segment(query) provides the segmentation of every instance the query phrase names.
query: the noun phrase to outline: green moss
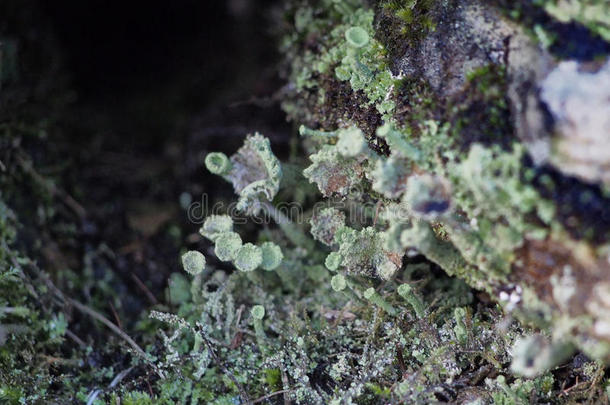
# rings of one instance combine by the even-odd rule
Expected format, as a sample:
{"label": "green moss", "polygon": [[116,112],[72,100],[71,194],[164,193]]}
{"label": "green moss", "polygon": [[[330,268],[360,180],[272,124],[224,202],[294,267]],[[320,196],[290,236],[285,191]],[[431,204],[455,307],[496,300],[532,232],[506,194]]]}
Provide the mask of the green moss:
{"label": "green moss", "polygon": [[402,57],[405,53],[417,49],[427,34],[435,30],[438,20],[439,1],[431,0],[383,0],[379,2],[378,11],[375,22],[376,31],[375,36],[384,46],[390,60]]}
{"label": "green moss", "polygon": [[476,142],[488,145],[500,145],[506,148],[514,141],[510,115],[508,95],[508,84],[504,66],[491,64],[468,72],[466,88],[457,95],[453,97],[445,108],[446,114],[445,120],[451,123],[452,133],[461,149],[466,150],[471,145]]}
{"label": "green moss", "polygon": [[391,13],[402,22],[402,26],[398,29],[408,42],[410,41],[412,45],[415,45],[416,41],[420,40],[429,32],[434,30],[436,25],[433,14],[436,4],[436,0],[385,0],[381,2],[381,7]]}

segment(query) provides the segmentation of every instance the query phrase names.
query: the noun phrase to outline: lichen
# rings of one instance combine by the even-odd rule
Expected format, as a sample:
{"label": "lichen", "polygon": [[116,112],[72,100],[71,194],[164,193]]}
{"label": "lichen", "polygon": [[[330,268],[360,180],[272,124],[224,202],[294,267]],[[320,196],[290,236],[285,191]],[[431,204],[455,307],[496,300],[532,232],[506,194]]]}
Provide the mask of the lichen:
{"label": "lichen", "polygon": [[[306,14],[312,16],[317,12],[330,25],[302,27],[300,32],[313,35],[321,46],[300,54],[286,50],[291,72],[300,74],[333,54],[336,79],[348,82],[353,92],[363,92],[371,104],[382,98],[374,93],[383,90],[392,107],[386,110],[377,104],[382,120],[375,130],[376,140],[386,142],[382,154],[363,153],[361,142],[349,141],[355,152],[346,155],[354,160],[344,161],[334,145],[313,146],[312,164],[304,174],[318,185],[324,196],[355,197],[348,192],[355,187],[372,188],[380,204],[391,206],[397,199],[407,206],[408,214],[385,222],[381,213],[377,227],[365,227],[359,231],[347,228],[337,233],[338,255],[329,256],[329,268],[335,270],[340,256],[343,270],[350,274],[391,277],[394,271],[381,270],[388,262],[397,265],[402,261],[388,259],[388,252],[404,249],[417,251],[452,275],[464,278],[473,287],[487,291],[509,311],[525,320],[544,319],[538,325],[560,327],[569,305],[564,303],[559,311],[541,283],[518,277],[532,254],[533,245],[553,244],[574,246],[569,235],[584,228],[578,220],[583,213],[567,204],[556,204],[557,196],[541,186],[544,181],[536,168],[532,170],[529,158],[533,143],[522,137],[523,121],[514,121],[511,112],[524,108],[515,98],[516,88],[535,76],[520,72],[526,65],[502,46],[502,42],[491,34],[490,27],[516,33],[519,41],[528,42],[520,28],[507,24],[496,10],[472,4],[446,5],[435,2],[396,2],[379,3],[374,21],[357,11],[348,17],[342,8],[335,14],[324,14],[330,3],[323,2]],[[553,16],[563,13],[561,20],[585,21],[582,13],[597,9],[598,4],[561,4],[548,1],[539,4]],[[327,86],[328,63],[303,86],[296,82],[295,95],[304,95]],[[472,63],[467,62],[459,47],[454,52],[438,39],[444,33],[450,33],[447,43],[473,39],[475,49]],[[325,105],[325,94],[320,94],[314,104],[300,106],[308,112],[307,122],[327,122],[317,105]],[[458,65],[446,66],[435,59],[426,60],[433,50],[454,58]],[[349,120],[336,123],[334,130],[359,124]],[[588,18],[587,25],[599,33],[601,25]],[[446,27],[454,23],[461,27],[451,34]],[[460,324],[460,341],[464,341],[464,325]],[[348,45],[342,44],[341,31],[346,34]],[[592,227],[583,237],[591,242]],[[524,58],[534,48],[524,47]],[[571,222],[563,220],[567,215],[561,212],[570,212]],[[330,37],[319,36],[320,32],[331,32]],[[544,317],[534,316],[543,307]],[[291,44],[299,44],[297,37],[291,37]],[[571,341],[580,342],[578,331]],[[582,262],[577,266],[592,269],[589,265]],[[369,142],[369,147],[377,152],[376,145]],[[448,82],[440,81],[445,73]]]}
{"label": "lichen", "polygon": [[204,269],[206,264],[205,256],[201,253],[197,251],[189,251],[182,255],[182,261],[185,272],[186,271],[192,275],[196,275],[201,273]]}
{"label": "lichen", "polygon": [[339,152],[336,147],[327,145],[318,152],[310,156],[312,164],[302,172],[311,182],[316,183],[320,191],[326,196],[330,196],[334,195],[345,196],[354,188],[359,185],[364,175],[362,164],[356,159],[345,158]]}
{"label": "lichen", "polygon": [[272,201],[279,189],[282,173],[280,163],[271,150],[269,140],[260,134],[256,134],[247,136],[243,146],[230,158],[230,163],[226,161],[225,156],[216,152],[206,155],[206,165],[211,172],[222,176],[233,185],[235,191],[239,196],[237,207],[240,211],[251,212],[258,212],[261,202]]}
{"label": "lichen", "polygon": [[[83,308],[75,299],[56,291],[52,279],[66,277],[60,270],[49,277],[17,249],[32,237],[20,232],[19,219],[4,202],[4,176],[0,207],[0,401],[15,403],[43,402],[240,404],[269,402],[306,404],[457,403],[498,404],[607,402],[610,384],[605,366],[610,360],[610,298],[607,190],[600,183],[605,177],[598,170],[606,149],[583,154],[584,166],[568,168],[559,157],[580,150],[565,150],[546,163],[543,146],[563,144],[566,131],[583,128],[584,138],[601,127],[590,127],[601,114],[605,82],[595,87],[589,79],[606,77],[602,61],[566,62],[554,48],[565,43],[557,32],[569,22],[607,38],[602,5],[596,1],[481,2],[321,0],[290,0],[278,14],[285,85],[276,95],[296,128],[287,163],[281,163],[262,134],[246,135],[244,144],[230,156],[213,151],[203,159],[206,169],[231,183],[241,216],[238,222],[231,207],[215,209],[205,220],[199,234],[189,234],[182,261],[184,272],[170,273],[164,298],[152,296],[150,316],[138,317],[133,339],[120,330],[121,317],[113,321],[98,313],[93,319],[115,332],[120,344],[109,338],[101,354],[78,342],[73,313]],[[86,285],[72,274],[73,290],[95,299],[110,314],[119,303],[107,281],[95,279],[102,254],[83,261],[90,275]],[[565,108],[578,99],[601,108]],[[533,8],[540,13],[528,20],[517,15]],[[578,89],[571,89],[560,77],[573,77]],[[97,366],[97,356],[108,356],[107,366]],[[136,286],[146,294],[146,284],[133,277]]]}
{"label": "lichen", "polygon": [[335,208],[325,208],[314,213],[310,221],[311,227],[310,231],[313,237],[317,240],[328,246],[335,244],[335,236],[338,230],[345,225],[346,215],[342,212]]}

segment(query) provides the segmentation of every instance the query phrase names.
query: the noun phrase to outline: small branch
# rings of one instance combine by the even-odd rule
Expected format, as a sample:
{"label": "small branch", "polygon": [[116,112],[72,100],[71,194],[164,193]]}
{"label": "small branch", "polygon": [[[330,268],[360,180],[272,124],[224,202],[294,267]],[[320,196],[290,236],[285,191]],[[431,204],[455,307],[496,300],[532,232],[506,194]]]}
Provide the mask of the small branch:
{"label": "small branch", "polygon": [[73,306],[80,311],[88,315],[97,320],[105,325],[110,329],[116,334],[128,343],[139,355],[146,359],[148,356],[137,344],[133,339],[117,326],[105,317],[98,312],[77,301],[72,299],[68,299],[68,303]]}
{"label": "small branch", "polygon": [[284,405],[290,405],[290,400],[289,395],[286,394],[290,391],[288,387],[289,387],[289,383],[288,376],[285,370],[285,369],[282,368],[281,375],[282,382],[284,390],[284,396],[283,394],[284,400]]}
{"label": "small branch", "polygon": [[134,366],[132,366],[118,373],[108,386],[108,388],[113,388],[119,384],[121,380],[122,380],[133,370]]}
{"label": "small branch", "polygon": [[215,351],[212,343],[203,331],[201,325],[199,328],[201,333],[200,334],[210,353],[214,361],[223,373],[225,375],[233,382],[238,389],[243,402],[247,404],[251,404],[248,396],[242,385],[238,382],[234,375],[228,370],[220,360]]}
{"label": "small branch", "polygon": [[408,376],[408,375],[404,360],[402,348],[397,343],[396,345],[397,359],[399,367],[400,368],[403,380]]}
{"label": "small branch", "polygon": [[35,170],[31,162],[26,161],[20,154],[17,154],[17,160],[22,169],[34,179],[34,181],[38,183],[48,191],[52,196],[57,197],[77,215],[80,220],[84,220],[87,215],[86,211],[83,206],[67,193],[53,184],[53,183],[46,179]]}
{"label": "small branch", "polygon": [[66,335],[74,341],[80,346],[83,348],[85,348],[87,347],[86,343],[75,334],[69,330],[66,330]]}
{"label": "small branch", "polygon": [[147,373],[146,380],[146,381],[149,392],[151,399],[154,396],[152,387],[150,383],[148,374]]}
{"label": "small branch", "polygon": [[[120,328],[98,312],[75,300],[66,296],[54,284],[45,273],[38,269],[36,265],[32,262],[32,267],[39,275],[50,290],[64,303],[72,306],[81,312],[88,315],[102,323],[126,342],[127,342],[138,355],[147,360],[149,359],[148,354],[142,350],[132,338]],[[163,373],[153,364],[149,362],[160,378],[164,378]]]}
{"label": "small branch", "polygon": [[245,305],[243,304],[242,304],[237,311],[237,315],[235,323],[235,329],[237,330],[241,321],[242,314],[245,309]]}
{"label": "small branch", "polygon": [[110,307],[114,317],[117,325],[118,325],[118,327],[122,329],[122,324],[120,320],[119,316],[112,302],[109,302]]}
{"label": "small branch", "polygon": [[251,402],[250,403],[250,404],[254,404],[265,401],[266,400],[278,395],[286,393],[291,391],[291,389],[285,389],[283,390],[277,391],[259,398]]}
{"label": "small branch", "polygon": [[145,294],[150,302],[154,305],[158,304],[158,301],[154,295],[140,279],[132,272],[131,275],[132,279],[133,279],[140,289],[142,289]]}

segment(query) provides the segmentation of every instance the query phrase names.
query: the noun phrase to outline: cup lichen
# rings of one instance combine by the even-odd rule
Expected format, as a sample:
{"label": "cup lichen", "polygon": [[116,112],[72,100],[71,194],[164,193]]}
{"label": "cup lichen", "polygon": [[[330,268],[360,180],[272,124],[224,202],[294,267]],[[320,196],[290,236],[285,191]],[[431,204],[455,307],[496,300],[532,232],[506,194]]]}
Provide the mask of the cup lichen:
{"label": "cup lichen", "polygon": [[206,264],[206,260],[204,255],[197,251],[188,251],[182,255],[182,261],[183,267],[185,271],[192,275],[196,275],[201,273],[205,268]]}

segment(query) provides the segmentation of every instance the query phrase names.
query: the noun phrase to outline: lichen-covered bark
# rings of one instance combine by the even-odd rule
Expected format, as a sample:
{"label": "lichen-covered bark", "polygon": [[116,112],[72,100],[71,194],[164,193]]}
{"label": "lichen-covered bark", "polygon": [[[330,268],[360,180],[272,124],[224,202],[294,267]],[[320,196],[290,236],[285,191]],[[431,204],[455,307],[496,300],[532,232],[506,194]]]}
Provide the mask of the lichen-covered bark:
{"label": "lichen-covered bark", "polygon": [[[414,202],[408,191],[410,179],[430,175],[438,182],[418,183],[433,195],[439,184],[446,184],[447,200],[419,200],[419,206],[444,207],[431,215],[412,205],[402,247],[414,248],[452,274],[460,276],[476,288],[489,292],[505,309],[527,323],[551,330],[556,342],[570,341],[592,356],[610,363],[610,197],[609,193],[610,71],[607,3],[599,1],[547,1],[535,6],[527,2],[438,1],[380,1],[361,7],[346,1],[350,11],[333,9],[330,1],[301,8],[296,17],[307,18],[307,23],[297,24],[298,33],[287,39],[291,49],[285,48],[291,89],[284,109],[299,123],[329,130],[356,125],[366,133],[373,150],[379,151],[377,167],[396,163],[399,155],[379,127],[391,125],[397,134],[421,152],[421,160],[409,159],[407,175],[391,180],[387,170],[365,171],[371,182],[403,190],[406,183],[408,192],[379,198],[383,204]],[[350,53],[341,36],[350,26],[364,27],[374,39],[362,52],[357,65],[349,64]],[[364,81],[358,70],[364,67],[371,74]],[[414,231],[414,220],[419,228],[431,226],[427,232]]]}

